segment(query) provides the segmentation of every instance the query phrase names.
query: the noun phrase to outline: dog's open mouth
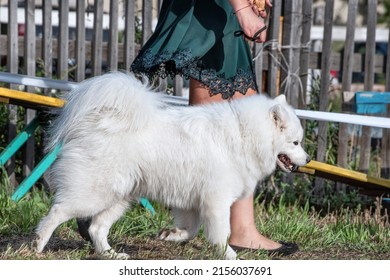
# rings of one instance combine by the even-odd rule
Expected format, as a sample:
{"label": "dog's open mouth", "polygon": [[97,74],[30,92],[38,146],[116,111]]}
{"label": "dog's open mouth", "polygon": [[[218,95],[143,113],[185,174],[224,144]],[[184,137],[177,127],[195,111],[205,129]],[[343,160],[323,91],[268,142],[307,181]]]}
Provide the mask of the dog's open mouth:
{"label": "dog's open mouth", "polygon": [[279,167],[283,169],[284,171],[289,172],[295,171],[298,167],[297,165],[293,164],[290,158],[285,154],[280,154],[279,153],[277,162],[279,166]]}

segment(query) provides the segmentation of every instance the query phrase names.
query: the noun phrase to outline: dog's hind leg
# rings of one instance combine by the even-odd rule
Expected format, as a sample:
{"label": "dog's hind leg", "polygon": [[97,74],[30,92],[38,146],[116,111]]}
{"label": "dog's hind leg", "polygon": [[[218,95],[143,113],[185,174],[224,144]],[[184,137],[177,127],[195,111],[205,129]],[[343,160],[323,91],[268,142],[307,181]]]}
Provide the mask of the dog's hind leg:
{"label": "dog's hind leg", "polygon": [[161,230],[158,237],[162,240],[173,241],[185,241],[192,240],[197,234],[199,230],[200,225],[200,221],[199,214],[196,210],[186,210],[173,208],[172,211],[174,218],[176,229],[165,229]]}
{"label": "dog's hind leg", "polygon": [[114,222],[116,222],[122,215],[125,211],[128,206],[128,201],[123,200],[104,210],[92,217],[91,225],[88,230],[90,236],[94,246],[97,253],[111,258],[122,259],[126,259],[130,256],[124,253],[116,253],[111,247],[108,242],[107,237],[110,229]]}
{"label": "dog's hind leg", "polygon": [[34,246],[37,252],[41,253],[49,240],[55,229],[61,224],[74,217],[67,208],[67,207],[61,204],[54,204],[51,208],[47,216],[42,219],[38,226],[36,231],[37,235],[37,239],[34,242]]}

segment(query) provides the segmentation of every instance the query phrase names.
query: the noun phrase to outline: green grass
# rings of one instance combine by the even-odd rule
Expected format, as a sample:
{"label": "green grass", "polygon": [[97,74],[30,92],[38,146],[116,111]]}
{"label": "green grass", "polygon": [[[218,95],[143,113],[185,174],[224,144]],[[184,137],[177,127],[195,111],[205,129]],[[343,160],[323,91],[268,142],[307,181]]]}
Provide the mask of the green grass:
{"label": "green grass", "polygon": [[[25,233],[31,231],[35,225],[48,209],[49,199],[45,192],[38,191],[35,187],[32,192],[27,194],[18,204],[11,200],[11,189],[10,184],[7,179],[3,176],[0,183],[0,234],[3,235]],[[4,170],[0,171],[4,173]]]}
{"label": "green grass", "polygon": [[[256,203],[255,207],[256,217],[256,222],[260,231],[267,236],[275,240],[293,241],[299,244],[301,251],[288,259],[390,259],[390,230],[387,212],[381,212],[379,199],[375,208],[370,209],[348,208],[326,214],[316,211],[307,203],[303,205],[285,203],[283,196],[279,200],[272,203]],[[78,233],[76,222],[72,220],[60,226],[56,231],[43,254],[35,254],[30,245],[34,237],[34,229],[40,220],[48,211],[51,200],[50,194],[36,188],[20,201],[16,203],[10,199],[9,182],[3,177],[0,184],[0,259],[94,259],[100,257],[93,255],[93,249],[90,244],[82,239]],[[206,240],[202,230],[197,238],[191,242],[180,244],[159,241],[154,238],[160,229],[172,226],[172,220],[168,209],[158,204],[154,203],[157,214],[153,215],[141,207],[136,205],[112,227],[109,238],[112,245],[119,251],[123,251],[130,254],[133,259],[219,259],[214,249]],[[240,253],[240,257],[245,259],[268,259],[268,255],[260,251],[255,253]]]}

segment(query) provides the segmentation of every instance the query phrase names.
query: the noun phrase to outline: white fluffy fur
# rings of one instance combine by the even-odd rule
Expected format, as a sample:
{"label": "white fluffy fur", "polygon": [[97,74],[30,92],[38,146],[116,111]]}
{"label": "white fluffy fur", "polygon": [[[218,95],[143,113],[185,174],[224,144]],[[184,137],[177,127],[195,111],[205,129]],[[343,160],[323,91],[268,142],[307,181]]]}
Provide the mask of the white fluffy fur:
{"label": "white fluffy fur", "polygon": [[176,107],[165,105],[163,94],[152,92],[145,83],[140,82],[132,74],[112,73],[84,81],[66,97],[68,101],[55,120],[48,145],[49,150],[59,143],[63,144],[59,157],[48,173],[49,183],[56,191],[54,202],[49,214],[40,223],[37,230],[37,251],[41,252],[55,229],[60,224],[74,217],[93,217],[89,232],[97,252],[102,253],[112,250],[107,241],[107,235],[111,226],[123,213],[132,199],[144,197],[161,202],[172,208],[177,230],[162,233],[161,238],[176,241],[187,240],[195,237],[200,225],[204,224],[209,241],[217,245],[226,259],[234,259],[237,255],[226,243],[230,233],[229,215],[231,206],[234,201],[252,194],[258,182],[273,172],[277,163],[284,169],[289,172],[277,158],[278,154],[286,154],[295,165],[305,165],[308,157],[300,145],[303,135],[302,127],[292,108],[286,103],[284,95],[273,100],[261,95],[248,97],[229,102],[222,102],[204,106]]}

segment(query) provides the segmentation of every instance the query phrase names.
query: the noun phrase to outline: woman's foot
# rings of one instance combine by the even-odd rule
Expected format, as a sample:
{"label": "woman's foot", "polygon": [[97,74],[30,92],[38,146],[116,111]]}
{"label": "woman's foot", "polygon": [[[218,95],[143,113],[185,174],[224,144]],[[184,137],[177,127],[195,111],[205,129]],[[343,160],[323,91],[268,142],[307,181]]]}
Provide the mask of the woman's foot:
{"label": "woman's foot", "polygon": [[255,225],[253,202],[253,197],[248,197],[237,201],[231,206],[231,234],[229,240],[229,245],[237,251],[248,250],[266,250],[269,255],[287,255],[298,251],[298,246],[294,243],[289,243],[281,241],[280,242],[276,242],[260,234]]}
{"label": "woman's foot", "polygon": [[259,249],[270,250],[274,250],[279,248],[283,245],[274,241],[260,234],[256,229],[242,228],[242,230],[233,232],[229,240],[229,244],[234,246],[239,247],[258,250]]}

